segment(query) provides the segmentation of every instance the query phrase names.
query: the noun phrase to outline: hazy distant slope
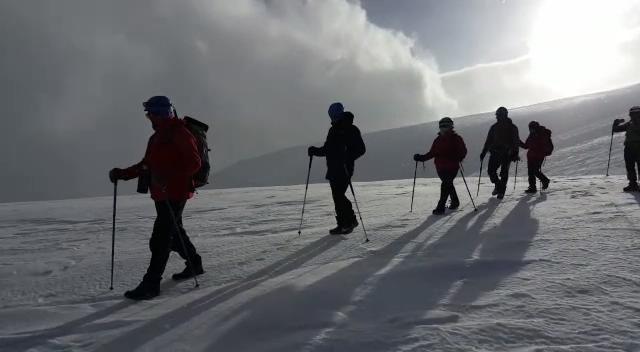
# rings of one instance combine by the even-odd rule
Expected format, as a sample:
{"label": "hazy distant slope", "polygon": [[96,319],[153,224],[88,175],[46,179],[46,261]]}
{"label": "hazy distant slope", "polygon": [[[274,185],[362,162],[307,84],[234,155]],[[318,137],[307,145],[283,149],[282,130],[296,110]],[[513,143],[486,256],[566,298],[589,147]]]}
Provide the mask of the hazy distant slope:
{"label": "hazy distant slope", "polygon": [[[530,120],[536,120],[552,129],[556,151],[544,168],[551,174],[573,175],[594,174],[604,174],[606,165],[610,134],[610,125],[615,117],[626,117],[630,106],[640,104],[640,84],[616,90],[565,99],[519,108],[510,109],[512,118],[519,128],[523,141],[528,133],[527,125]],[[357,162],[355,180],[368,181],[411,178],[413,174],[413,162],[410,157],[417,152],[423,153],[430,145],[437,132],[437,121],[418,125],[382,131],[363,135],[369,152]],[[308,162],[305,145],[290,148],[239,162],[215,174],[214,186],[219,188],[255,186],[286,185],[304,183]],[[493,112],[455,118],[456,129],[465,139],[470,153],[463,164],[469,174],[477,173],[479,166],[478,156],[490,125],[495,121]],[[614,144],[614,155],[611,172],[615,174],[623,173],[621,142],[622,135],[618,135]],[[317,159],[313,166],[312,182],[321,182],[326,168],[323,159]],[[432,164],[428,163],[425,172],[420,171],[421,176],[436,176]],[[359,118],[366,120],[366,116],[356,116],[356,125]],[[518,172],[522,174],[526,171],[523,165]],[[309,140],[309,145],[321,142]],[[522,149],[521,156],[526,154]]]}

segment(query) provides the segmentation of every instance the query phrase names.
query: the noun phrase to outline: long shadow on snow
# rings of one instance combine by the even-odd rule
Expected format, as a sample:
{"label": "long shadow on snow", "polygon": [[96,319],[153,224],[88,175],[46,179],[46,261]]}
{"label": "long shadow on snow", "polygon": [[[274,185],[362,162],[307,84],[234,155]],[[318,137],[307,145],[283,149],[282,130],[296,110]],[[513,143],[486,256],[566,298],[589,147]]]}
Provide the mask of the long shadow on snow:
{"label": "long shadow on snow", "polygon": [[542,194],[535,198],[524,196],[503,220],[500,225],[483,233],[483,242],[477,258],[469,263],[465,268],[463,284],[450,299],[453,304],[471,304],[480,298],[485,293],[493,291],[498,288],[500,283],[505,279],[515,274],[531,262],[523,261],[526,254],[539,228],[539,221],[531,217],[531,209],[537,204],[546,200],[546,195]]}
{"label": "long shadow on snow", "polygon": [[171,330],[204,313],[208,310],[228,300],[241,293],[251,289],[268,280],[299,268],[304,264],[341,242],[343,238],[334,236],[325,236],[311,243],[303,248],[239,281],[219,288],[179,308],[164,314],[116,338],[101,347],[96,351],[134,350],[164,332]]}
{"label": "long shadow on snow", "polygon": [[[500,202],[492,197],[488,203],[478,207],[478,212],[471,212],[463,216],[444,234],[435,241],[418,246],[375,285],[372,291],[357,307],[340,326],[336,326],[332,333],[326,337],[324,343],[314,346],[314,351],[390,351],[408,343],[415,342],[426,343],[418,337],[408,342],[409,336],[407,332],[417,326],[426,326],[458,321],[458,315],[430,314],[449,293],[456,283],[464,276],[466,261],[470,259],[482,241],[481,232],[484,225],[492,216]],[[428,348],[422,344],[420,348]]]}
{"label": "long shadow on snow", "polygon": [[[300,351],[313,346],[309,344],[318,334],[327,335],[340,324],[336,319],[337,313],[351,310],[357,307],[359,299],[354,300],[354,296],[366,295],[370,280],[375,280],[382,276],[375,274],[389,265],[405,246],[439,220],[443,226],[451,217],[446,218],[431,216],[418,227],[406,233],[376,253],[355,262],[322,279],[300,290],[290,285],[284,286],[260,296],[245,304],[221,319],[222,321],[242,316],[241,321],[231,328],[204,349],[214,351]],[[333,350],[347,351],[351,349],[333,345],[328,349]],[[382,301],[382,306],[386,305],[390,302]],[[396,286],[388,288],[395,291]],[[473,214],[464,217],[472,218]],[[383,307],[373,307],[378,310]]]}
{"label": "long shadow on snow", "polygon": [[[88,333],[105,330],[105,328],[114,329],[127,324],[123,323],[112,323],[108,324],[96,322],[130,306],[133,305],[133,301],[125,300],[85,316],[54,327],[32,331],[20,332],[18,337],[4,337],[0,338],[0,345],[16,350],[28,350],[46,343],[48,341],[74,334],[83,333]],[[177,283],[169,281],[161,286],[165,289],[176,286]],[[101,302],[99,300],[94,302]]]}

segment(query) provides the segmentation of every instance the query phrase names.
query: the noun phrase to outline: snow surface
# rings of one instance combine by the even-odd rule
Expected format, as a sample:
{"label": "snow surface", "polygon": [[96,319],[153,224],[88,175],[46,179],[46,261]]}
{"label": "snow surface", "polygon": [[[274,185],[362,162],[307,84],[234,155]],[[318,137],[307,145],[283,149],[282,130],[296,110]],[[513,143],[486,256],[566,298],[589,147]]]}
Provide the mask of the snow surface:
{"label": "snow surface", "polygon": [[[489,198],[490,186],[484,183],[475,213],[460,178],[455,181],[464,207],[441,218],[428,215],[435,204],[440,184],[434,179],[418,179],[414,212],[409,214],[411,179],[354,184],[371,242],[362,243],[362,226],[346,238],[325,235],[334,220],[329,188],[326,184],[311,185],[302,237],[297,233],[303,186],[203,191],[185,210],[185,225],[204,259],[207,273],[200,277],[201,287],[195,289],[192,282],[163,282],[161,296],[151,301],[135,303],[122,298],[122,293],[139,283],[149,258],[147,243],[153,219],[153,204],[143,196],[119,197],[114,291],[109,291],[111,227],[111,197],[47,202],[0,204],[0,351],[128,351],[132,350],[153,351],[640,351],[640,275],[637,269],[640,253],[638,224],[640,195],[619,192],[627,182],[620,176],[556,177],[547,193],[532,196],[524,195],[525,179],[519,179],[516,192],[511,185],[504,201]],[[183,269],[179,258],[173,253],[166,274]],[[476,179],[469,180],[475,190]]]}

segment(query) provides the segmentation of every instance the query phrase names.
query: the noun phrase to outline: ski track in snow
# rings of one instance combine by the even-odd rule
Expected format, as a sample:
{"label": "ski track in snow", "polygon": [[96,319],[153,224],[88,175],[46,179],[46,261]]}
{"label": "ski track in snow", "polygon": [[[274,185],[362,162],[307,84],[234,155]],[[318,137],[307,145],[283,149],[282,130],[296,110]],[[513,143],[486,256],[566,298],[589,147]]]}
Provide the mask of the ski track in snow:
{"label": "ski track in snow", "polygon": [[[363,243],[362,226],[347,237],[325,236],[334,219],[329,187],[325,183],[310,186],[302,236],[297,235],[303,186],[203,191],[185,210],[185,226],[205,261],[206,274],[200,277],[201,288],[193,288],[193,281],[162,283],[162,294],[155,300],[135,303],[122,299],[122,293],[140,282],[150,255],[146,246],[154,217],[151,201],[142,196],[119,196],[114,291],[109,291],[111,236],[111,197],[47,202],[0,204],[0,351],[60,351],[75,350],[126,351],[640,351],[640,275],[637,270],[640,248],[638,227],[640,195],[619,192],[626,182],[621,176],[555,177],[548,191],[534,196],[524,195],[525,178],[518,179],[516,192],[511,183],[502,202],[488,197],[491,189],[485,180],[474,212],[461,179],[455,182],[464,207],[443,217],[427,216],[436,203],[440,182],[432,179],[418,179],[413,213],[409,213],[412,179],[354,184],[371,242]],[[166,275],[182,269],[183,263],[172,254]],[[474,194],[477,179],[468,178]]]}

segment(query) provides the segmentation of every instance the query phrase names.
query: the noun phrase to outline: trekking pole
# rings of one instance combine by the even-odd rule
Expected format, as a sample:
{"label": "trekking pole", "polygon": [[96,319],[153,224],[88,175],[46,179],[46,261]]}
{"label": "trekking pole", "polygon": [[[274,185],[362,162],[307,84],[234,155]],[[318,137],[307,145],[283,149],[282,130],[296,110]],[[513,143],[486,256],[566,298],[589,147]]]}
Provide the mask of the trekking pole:
{"label": "trekking pole", "polygon": [[115,247],[115,237],[116,219],[116,215],[117,193],[117,180],[115,180],[114,184],[113,207],[113,213],[112,230],[111,263],[111,271],[110,286],[110,290],[113,290],[114,265]]}
{"label": "trekking pole", "polygon": [[[519,160],[516,160],[515,174],[514,179],[514,192],[516,189],[517,180],[518,168]],[[506,188],[506,185],[505,186]]]}
{"label": "trekking pole", "polygon": [[464,174],[463,167],[461,163],[459,163],[460,167],[460,172],[464,182],[466,188],[470,197],[470,199],[474,208],[474,211],[478,211],[474,201],[467,183]]}
{"label": "trekking pole", "polygon": [[299,236],[301,235],[301,231],[305,209],[307,194],[309,184],[310,174],[312,164],[313,156],[310,156],[309,159],[308,172],[306,182],[305,192],[304,197],[302,211],[299,228],[298,234]]}
{"label": "trekking pole", "polygon": [[195,269],[192,262],[191,257],[188,252],[178,224],[177,219],[174,212],[170,201],[167,199],[165,202],[174,225],[174,229],[176,232],[176,236],[178,237],[185,255],[187,263],[187,266],[191,269],[191,273],[193,277],[194,281],[195,287],[199,287],[199,283],[196,276]]}
{"label": "trekking pole", "polygon": [[361,213],[359,209],[358,203],[356,197],[353,186],[352,185],[351,180],[349,180],[349,184],[351,191],[352,194],[354,198],[354,203],[355,203],[363,230],[365,239],[364,243],[369,242],[369,240],[366,231],[365,225],[363,221]]}
{"label": "trekking pole", "polygon": [[357,211],[360,219],[360,223],[362,224],[363,231],[364,233],[365,243],[370,241],[369,240],[366,231],[365,225],[363,221],[361,213],[359,209],[358,203],[356,197],[353,186],[352,187],[351,177],[346,166],[346,164],[344,167],[346,175],[347,175],[351,192],[353,196]]}
{"label": "trekking pole", "polygon": [[611,138],[609,152],[607,167],[606,174],[607,178],[609,176],[610,160],[611,158],[612,148],[614,133],[614,132],[612,129]]}
{"label": "trekking pole", "polygon": [[479,174],[478,180],[477,191],[476,197],[480,196],[479,195],[480,186],[481,182],[481,177],[483,166],[483,159],[481,159],[480,169]]}
{"label": "trekking pole", "polygon": [[412,212],[414,200],[415,189],[417,174],[418,161],[416,161],[415,164],[414,176],[413,183],[413,187],[411,201],[411,205],[410,212]]}
{"label": "trekking pole", "polygon": [[[544,156],[543,161],[540,167],[540,173],[542,173],[542,168],[544,165],[546,161],[546,156],[545,158]],[[540,178],[539,182],[540,180],[540,192],[541,194],[543,189],[542,185],[542,181]]]}

